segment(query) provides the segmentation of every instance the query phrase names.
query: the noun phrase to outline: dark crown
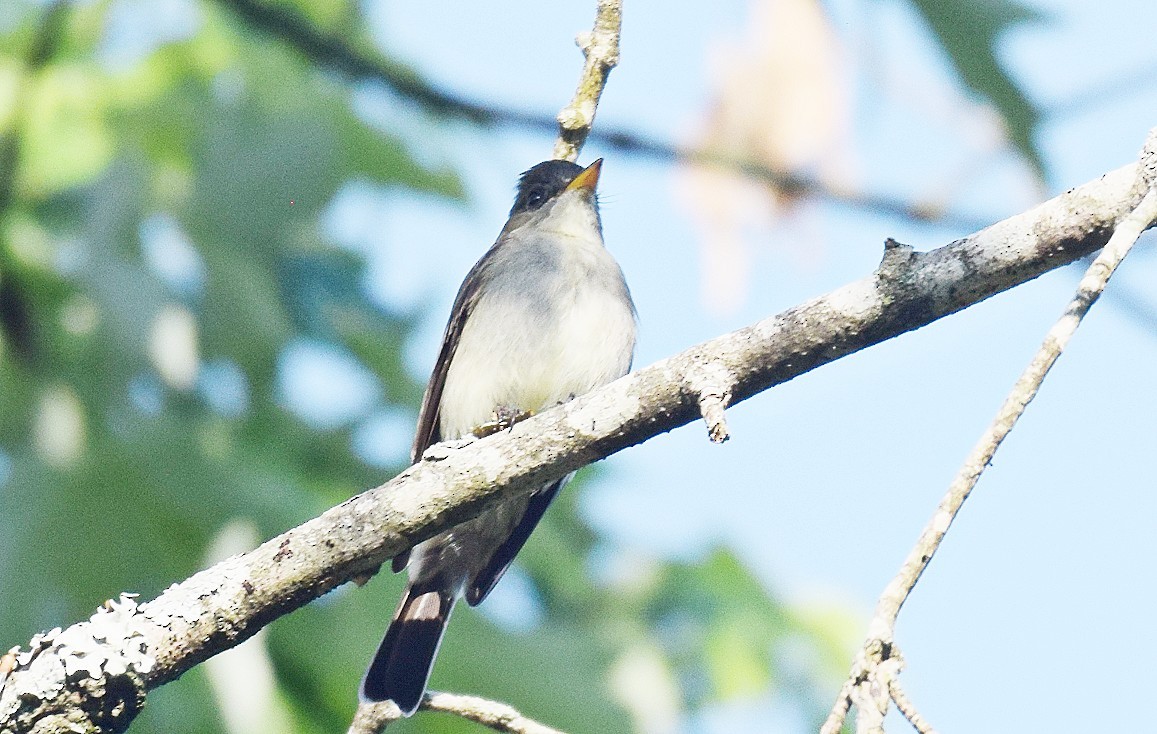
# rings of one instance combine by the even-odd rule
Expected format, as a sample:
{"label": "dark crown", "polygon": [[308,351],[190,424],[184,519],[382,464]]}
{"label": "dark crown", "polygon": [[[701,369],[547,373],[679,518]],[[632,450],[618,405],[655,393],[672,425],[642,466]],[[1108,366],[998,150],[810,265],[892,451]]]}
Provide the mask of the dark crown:
{"label": "dark crown", "polygon": [[563,191],[584,169],[575,163],[562,160],[550,160],[538,164],[523,173],[520,177],[517,189],[518,193],[510,213],[511,217],[518,213],[533,211]]}

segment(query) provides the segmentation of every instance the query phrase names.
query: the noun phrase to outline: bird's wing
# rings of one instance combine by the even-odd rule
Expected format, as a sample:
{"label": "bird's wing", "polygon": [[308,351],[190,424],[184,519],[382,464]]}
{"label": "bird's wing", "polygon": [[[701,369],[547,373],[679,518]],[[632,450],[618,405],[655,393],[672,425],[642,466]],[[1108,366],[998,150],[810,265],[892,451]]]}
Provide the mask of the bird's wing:
{"label": "bird's wing", "polygon": [[411,453],[412,462],[418,462],[426,449],[443,439],[439,426],[440,405],[447,375],[465,324],[477,301],[479,292],[495,247],[491,249],[471,270],[459,290],[444,334],[439,354],[424,394]]}
{"label": "bird's wing", "polygon": [[559,491],[572,478],[573,473],[547,485],[531,494],[526,510],[506,540],[496,549],[482,569],[469,582],[465,595],[469,606],[476,606],[483,601],[504,574],[526,542],[532,532]]}
{"label": "bird's wing", "polygon": [[[459,290],[444,334],[439,354],[424,394],[411,451],[411,461],[416,463],[430,446],[442,440],[439,424],[441,399],[450,363],[453,358],[465,324],[475,305],[494,247],[471,269]],[[406,567],[410,556],[410,549],[392,558],[391,569],[396,573]]]}

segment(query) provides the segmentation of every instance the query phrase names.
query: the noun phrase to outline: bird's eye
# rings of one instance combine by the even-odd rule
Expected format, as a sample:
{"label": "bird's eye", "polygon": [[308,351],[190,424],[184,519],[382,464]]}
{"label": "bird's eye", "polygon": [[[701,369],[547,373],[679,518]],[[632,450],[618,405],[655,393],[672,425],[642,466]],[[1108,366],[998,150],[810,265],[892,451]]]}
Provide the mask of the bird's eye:
{"label": "bird's eye", "polygon": [[536,208],[544,202],[546,198],[545,193],[541,190],[532,190],[527,197],[527,205],[531,208]]}

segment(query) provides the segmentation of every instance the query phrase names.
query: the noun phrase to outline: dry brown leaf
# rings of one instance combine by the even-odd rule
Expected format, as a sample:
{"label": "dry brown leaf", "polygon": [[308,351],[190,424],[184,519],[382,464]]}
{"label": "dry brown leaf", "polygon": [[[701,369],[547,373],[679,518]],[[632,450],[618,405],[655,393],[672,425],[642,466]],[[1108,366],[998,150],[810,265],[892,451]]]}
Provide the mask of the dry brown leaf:
{"label": "dry brown leaf", "polygon": [[[850,101],[845,60],[837,37],[818,0],[753,0],[747,34],[740,40],[716,47],[712,61],[718,92],[692,145],[733,158],[756,162],[785,172],[806,171],[836,185],[847,177]],[[685,200],[700,233],[705,304],[716,312],[732,311],[742,302],[748,292],[753,241],[769,241],[768,232],[780,211],[791,203],[785,192],[722,170],[698,166],[686,169],[679,182],[678,194]]]}

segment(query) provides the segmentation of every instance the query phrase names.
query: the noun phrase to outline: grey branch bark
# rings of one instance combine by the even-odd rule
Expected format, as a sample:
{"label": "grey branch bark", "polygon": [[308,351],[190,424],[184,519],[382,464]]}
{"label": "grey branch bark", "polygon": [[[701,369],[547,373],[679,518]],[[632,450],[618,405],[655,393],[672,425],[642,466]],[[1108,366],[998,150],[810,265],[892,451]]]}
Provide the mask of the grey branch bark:
{"label": "grey branch bark", "polygon": [[[431,691],[425,694],[419,708],[422,711],[450,713],[504,734],[565,734],[560,731],[542,724],[525,716],[509,705],[479,697]],[[390,724],[401,718],[401,711],[391,702],[359,706],[347,734],[378,734]]]}
{"label": "grey branch bark", "polygon": [[591,133],[599,101],[611,71],[619,62],[622,15],[622,0],[599,0],[593,30],[580,34],[576,41],[583,51],[585,59],[584,69],[572,101],[558,114],[559,136],[554,146],[553,157],[560,160],[576,161],[587,138]]}
{"label": "grey branch bark", "polygon": [[475,515],[491,502],[540,486],[585,465],[696,419],[700,413],[704,369],[728,375],[730,402],[738,402],[834,360],[925,325],[1084,256],[1104,246],[1119,221],[1134,209],[1148,188],[1141,166],[1133,163],[977,233],[927,253],[891,242],[879,268],[868,276],[780,314],[693,347],[493,436],[464,444],[432,446],[422,460],[382,486],[359,495],[243,555],[232,557],[174,586],[139,607],[129,601],[35,644],[35,652],[20,655],[0,688],[0,732],[26,732],[55,720],[97,731],[120,731],[135,714],[146,691],[172,680],[205,659],[250,637],[260,628],[356,576],[375,572],[383,562],[438,532]]}
{"label": "grey branch bark", "polygon": [[1145,194],[1137,205],[1120,220],[1106,245],[1087,270],[1067,308],[1046,335],[1036,354],[1018,379],[993,420],[965,460],[901,568],[882,593],[869,626],[867,639],[855,658],[850,673],[829,716],[821,728],[821,734],[836,734],[841,728],[851,705],[857,708],[857,731],[869,734],[883,733],[883,720],[892,699],[918,730],[930,727],[909,702],[895,679],[904,664],[894,641],[895,623],[902,607],[939,548],[950,527],[1006,437],[1012,431],[1085,316],[1103,292],[1109,280],[1142,233],[1157,220],[1157,127],[1150,134],[1142,151],[1137,183]]}

